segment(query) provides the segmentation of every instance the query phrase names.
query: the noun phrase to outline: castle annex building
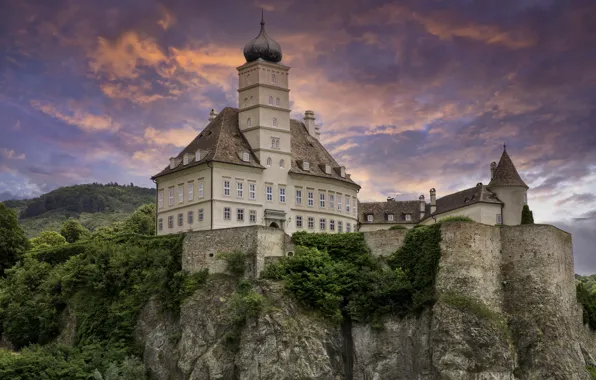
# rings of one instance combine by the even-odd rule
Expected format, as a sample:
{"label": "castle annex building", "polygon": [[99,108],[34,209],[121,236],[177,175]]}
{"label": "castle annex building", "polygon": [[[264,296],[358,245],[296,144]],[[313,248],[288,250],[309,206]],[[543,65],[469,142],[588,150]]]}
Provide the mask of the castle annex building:
{"label": "castle annex building", "polygon": [[359,219],[361,231],[371,231],[387,229],[395,225],[400,225],[410,228],[418,224],[432,224],[441,219],[450,216],[467,216],[477,222],[490,225],[500,224],[509,225],[519,225],[521,221],[521,215],[523,207],[527,202],[527,193],[528,187],[521,178],[507,152],[505,146],[499,163],[494,162],[490,163],[490,181],[488,185],[479,183],[475,186],[437,199],[435,188],[430,189],[430,202],[426,203],[424,195],[420,195],[419,200],[403,201],[397,201],[389,197],[386,202],[372,202],[360,203],[360,210]]}
{"label": "castle annex building", "polygon": [[282,53],[280,45],[266,34],[264,20],[259,35],[244,47],[245,63],[237,68],[239,77],[238,108],[225,107],[219,114],[212,110],[207,127],[177,156],[170,158],[170,165],[152,177],[157,187],[157,234],[165,234],[193,230],[206,230],[255,225],[278,227],[288,233],[302,230],[333,233],[354,231],[358,226],[357,196],[360,186],[352,180],[344,167],[339,165],[319,141],[320,132],[312,111],[306,111],[303,121],[290,119],[289,80],[289,67],[282,63]]}

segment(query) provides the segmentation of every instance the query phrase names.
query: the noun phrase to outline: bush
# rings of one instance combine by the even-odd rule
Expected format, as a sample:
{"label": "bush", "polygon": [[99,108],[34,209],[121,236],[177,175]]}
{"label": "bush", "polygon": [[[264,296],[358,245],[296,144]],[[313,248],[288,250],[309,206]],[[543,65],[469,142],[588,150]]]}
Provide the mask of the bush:
{"label": "bush", "polygon": [[219,259],[226,261],[227,267],[228,272],[233,275],[237,277],[242,277],[244,274],[246,265],[245,262],[246,255],[238,250],[233,252],[225,253],[219,253],[216,257]]}
{"label": "bush", "polygon": [[591,365],[588,365],[585,367],[587,371],[593,380],[596,380],[596,367],[595,367]]}
{"label": "bush", "polygon": [[470,217],[464,216],[456,215],[454,216],[450,216],[439,219],[437,223],[441,223],[460,222],[474,222]]}
{"label": "bush", "polygon": [[394,225],[390,227],[389,230],[403,230],[408,229],[404,226],[400,225]]}
{"label": "bush", "polygon": [[534,224],[533,213],[529,208],[529,206],[528,205],[524,205],[522,209],[521,222],[521,224]]}
{"label": "bush", "polygon": [[582,305],[583,309],[583,320],[584,324],[588,324],[590,328],[596,330],[596,293],[590,292],[586,284],[579,282],[576,286],[576,293],[577,301]]}

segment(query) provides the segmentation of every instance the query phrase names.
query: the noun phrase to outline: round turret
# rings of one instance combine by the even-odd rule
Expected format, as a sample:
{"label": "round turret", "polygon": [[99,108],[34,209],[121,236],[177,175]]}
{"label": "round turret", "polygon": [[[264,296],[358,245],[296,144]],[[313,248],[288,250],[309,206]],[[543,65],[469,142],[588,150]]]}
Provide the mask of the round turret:
{"label": "round turret", "polygon": [[261,21],[261,27],[259,35],[254,39],[247,43],[244,48],[244,55],[247,62],[250,62],[262,59],[269,62],[278,63],[282,60],[282,51],[280,45],[274,40],[268,36],[265,30],[265,23],[263,19]]}

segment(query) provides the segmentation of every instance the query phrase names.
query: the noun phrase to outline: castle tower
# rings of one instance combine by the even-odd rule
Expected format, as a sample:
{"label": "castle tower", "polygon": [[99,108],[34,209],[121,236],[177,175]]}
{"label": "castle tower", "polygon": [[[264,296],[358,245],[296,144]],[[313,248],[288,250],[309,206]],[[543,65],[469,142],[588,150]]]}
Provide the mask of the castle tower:
{"label": "castle tower", "polygon": [[291,160],[291,141],[290,126],[289,89],[288,76],[290,68],[280,63],[282,59],[282,53],[280,45],[268,36],[265,30],[265,23],[262,17],[260,33],[244,47],[245,64],[237,68],[239,75],[239,126],[244,135],[263,166],[279,169],[282,163],[288,168]]}
{"label": "castle tower", "polygon": [[496,194],[497,196],[504,204],[502,212],[502,223],[506,225],[519,225],[521,222],[521,215],[523,207],[527,202],[527,193],[528,187],[521,178],[506,150],[505,144],[503,152],[499,162],[494,170],[491,169],[491,179],[488,185],[489,190]]}

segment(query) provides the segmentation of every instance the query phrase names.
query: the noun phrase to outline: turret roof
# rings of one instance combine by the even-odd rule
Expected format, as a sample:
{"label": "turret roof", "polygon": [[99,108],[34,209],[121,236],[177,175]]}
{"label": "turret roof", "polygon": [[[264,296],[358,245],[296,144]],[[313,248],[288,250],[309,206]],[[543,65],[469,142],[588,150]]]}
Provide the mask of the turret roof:
{"label": "turret roof", "polygon": [[505,148],[504,149],[501,158],[488,185],[489,188],[493,187],[508,186],[519,186],[529,188],[524,182],[521,178],[514,165]]}

